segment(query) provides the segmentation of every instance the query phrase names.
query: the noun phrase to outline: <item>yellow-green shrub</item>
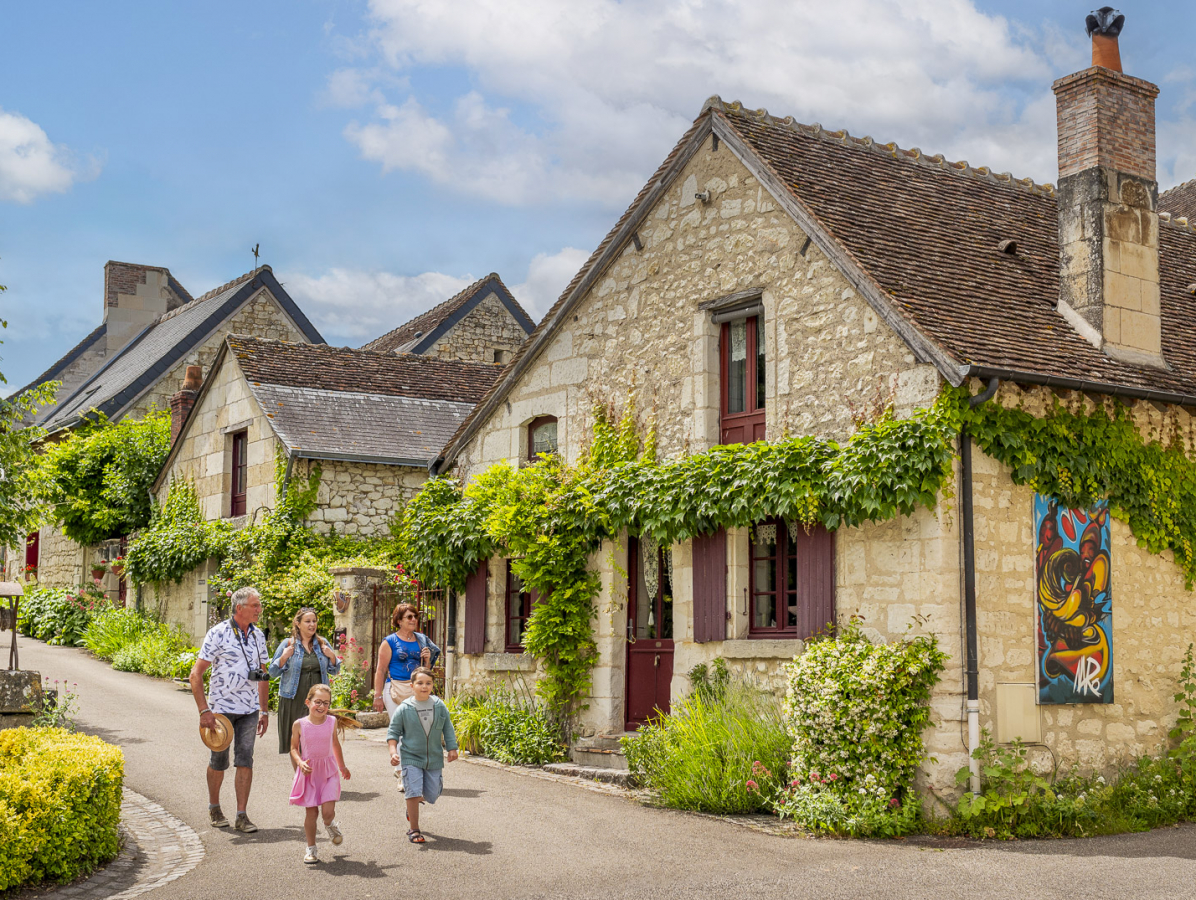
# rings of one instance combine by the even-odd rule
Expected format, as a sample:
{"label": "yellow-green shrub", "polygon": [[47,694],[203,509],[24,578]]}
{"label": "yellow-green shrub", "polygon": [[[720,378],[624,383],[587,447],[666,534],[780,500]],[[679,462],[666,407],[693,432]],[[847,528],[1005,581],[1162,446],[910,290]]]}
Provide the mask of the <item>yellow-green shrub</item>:
{"label": "yellow-green shrub", "polygon": [[119,849],[118,829],[123,781],[123,755],[120,749],[94,737],[55,728],[15,728],[0,732],[0,849],[0,891],[23,884],[49,880],[66,883],[115,857]]}

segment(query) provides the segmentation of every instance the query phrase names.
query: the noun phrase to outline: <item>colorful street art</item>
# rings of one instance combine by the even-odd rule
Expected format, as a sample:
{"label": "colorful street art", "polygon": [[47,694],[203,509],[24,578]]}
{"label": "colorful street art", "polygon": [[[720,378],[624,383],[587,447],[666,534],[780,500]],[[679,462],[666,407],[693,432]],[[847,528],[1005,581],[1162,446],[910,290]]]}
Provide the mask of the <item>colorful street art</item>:
{"label": "colorful street art", "polygon": [[1035,494],[1034,515],[1036,538],[1036,634],[1039,704],[1113,703],[1110,524],[1107,506],[1103,501],[1088,509],[1061,509],[1056,499]]}

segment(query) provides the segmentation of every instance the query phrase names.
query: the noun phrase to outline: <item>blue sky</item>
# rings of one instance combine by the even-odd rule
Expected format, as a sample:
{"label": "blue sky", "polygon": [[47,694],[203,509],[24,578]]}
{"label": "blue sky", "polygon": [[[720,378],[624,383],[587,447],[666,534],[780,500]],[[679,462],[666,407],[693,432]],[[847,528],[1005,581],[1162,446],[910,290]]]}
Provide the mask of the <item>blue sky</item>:
{"label": "blue sky", "polygon": [[[0,14],[0,284],[0,314],[9,321],[0,368],[13,388],[35,376],[101,321],[103,264],[111,259],[167,266],[195,296],[251,268],[254,243],[331,343],[358,346],[491,271],[497,271],[535,317],[541,316],[712,93],[786,115],[1046,181],[1056,180],[1052,80],[1089,64],[1083,21],[1092,3],[967,0],[690,0],[686,2],[502,0],[291,0],[287,2],[113,3],[8,3]],[[1185,62],[1196,30],[1196,7],[1187,1],[1122,4],[1128,22],[1120,43],[1127,72],[1159,83],[1159,181],[1163,188],[1196,176],[1196,71]]]}

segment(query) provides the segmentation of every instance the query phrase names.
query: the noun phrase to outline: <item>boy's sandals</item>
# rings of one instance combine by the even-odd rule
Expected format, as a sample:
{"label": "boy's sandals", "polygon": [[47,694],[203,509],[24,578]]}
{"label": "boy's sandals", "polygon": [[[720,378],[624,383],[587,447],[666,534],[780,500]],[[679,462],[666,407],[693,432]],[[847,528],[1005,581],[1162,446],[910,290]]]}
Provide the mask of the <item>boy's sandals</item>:
{"label": "boy's sandals", "polygon": [[412,831],[408,833],[409,842],[420,844],[426,843],[424,836],[418,831]]}

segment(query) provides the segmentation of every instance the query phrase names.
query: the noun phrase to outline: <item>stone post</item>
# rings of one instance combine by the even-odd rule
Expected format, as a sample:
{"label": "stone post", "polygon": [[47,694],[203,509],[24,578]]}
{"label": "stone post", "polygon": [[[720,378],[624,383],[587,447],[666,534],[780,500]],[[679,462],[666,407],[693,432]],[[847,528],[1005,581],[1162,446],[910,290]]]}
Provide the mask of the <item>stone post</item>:
{"label": "stone post", "polygon": [[[374,629],[375,615],[374,603],[375,589],[388,583],[393,576],[391,569],[368,567],[336,567],[329,569],[335,581],[332,600],[338,648],[341,637],[347,642],[354,641],[363,649],[371,663],[370,678],[372,682],[372,665],[376,663],[376,650],[384,636],[390,632],[390,615],[392,611],[381,604],[377,612],[378,630],[376,634]],[[384,713],[358,713],[358,720],[368,727],[378,727],[386,724],[387,718]]]}

